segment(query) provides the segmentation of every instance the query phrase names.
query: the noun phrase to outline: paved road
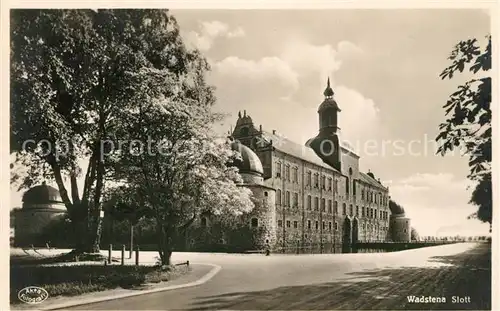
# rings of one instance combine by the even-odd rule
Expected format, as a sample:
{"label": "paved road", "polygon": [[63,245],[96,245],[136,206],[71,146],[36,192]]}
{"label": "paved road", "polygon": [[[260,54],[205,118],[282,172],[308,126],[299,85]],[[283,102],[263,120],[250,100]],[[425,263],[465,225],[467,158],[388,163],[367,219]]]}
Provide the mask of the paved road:
{"label": "paved road", "polygon": [[[477,244],[462,243],[390,253],[382,253],[303,255],[294,256],[274,254],[268,257],[260,255],[207,254],[193,253],[176,253],[172,256],[174,261],[188,260],[199,263],[211,263],[219,265],[223,268],[216,276],[206,283],[196,287],[143,295],[76,307],[72,310],[171,310],[175,309],[192,310],[237,309],[348,309],[371,308],[379,303],[382,308],[387,305],[382,302],[393,301],[389,308],[398,309],[404,307],[406,297],[398,296],[398,290],[403,286],[407,287],[417,281],[410,278],[436,273],[443,277],[447,277],[443,271],[456,271],[450,263],[437,262],[431,257],[440,256],[450,256],[470,252]],[[391,278],[396,271],[412,271],[416,273],[406,274],[406,284],[399,284],[397,279]],[[435,287],[436,295],[440,288]],[[144,257],[153,256],[144,253]],[[418,306],[412,309],[422,309]],[[386,271],[391,273],[378,273]]]}

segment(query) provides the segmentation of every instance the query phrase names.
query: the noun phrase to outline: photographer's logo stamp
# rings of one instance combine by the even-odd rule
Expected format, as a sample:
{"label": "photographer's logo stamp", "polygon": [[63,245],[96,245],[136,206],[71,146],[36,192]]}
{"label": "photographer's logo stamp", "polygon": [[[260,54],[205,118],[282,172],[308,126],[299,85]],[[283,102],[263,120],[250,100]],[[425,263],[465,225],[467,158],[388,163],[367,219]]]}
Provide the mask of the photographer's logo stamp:
{"label": "photographer's logo stamp", "polygon": [[25,303],[32,304],[36,304],[40,303],[44,301],[49,297],[48,292],[43,288],[34,286],[30,286],[19,290],[18,295],[19,300]]}

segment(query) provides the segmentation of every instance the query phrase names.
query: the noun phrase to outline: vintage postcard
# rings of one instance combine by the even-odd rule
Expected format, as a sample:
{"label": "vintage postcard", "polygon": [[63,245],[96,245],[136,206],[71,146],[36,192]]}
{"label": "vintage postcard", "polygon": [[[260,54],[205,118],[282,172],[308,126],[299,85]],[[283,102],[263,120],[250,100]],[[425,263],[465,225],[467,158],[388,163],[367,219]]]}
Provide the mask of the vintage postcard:
{"label": "vintage postcard", "polygon": [[498,213],[493,214],[493,199],[498,197],[498,169],[493,169],[498,156],[496,49],[497,2],[468,2],[452,4],[387,2],[345,3],[310,2],[257,4],[245,3],[108,2],[91,4],[3,2],[4,146],[11,149],[5,189],[10,186],[10,227],[9,261],[5,260],[5,307],[14,310],[493,310],[500,308],[494,294],[498,292],[497,248]]}

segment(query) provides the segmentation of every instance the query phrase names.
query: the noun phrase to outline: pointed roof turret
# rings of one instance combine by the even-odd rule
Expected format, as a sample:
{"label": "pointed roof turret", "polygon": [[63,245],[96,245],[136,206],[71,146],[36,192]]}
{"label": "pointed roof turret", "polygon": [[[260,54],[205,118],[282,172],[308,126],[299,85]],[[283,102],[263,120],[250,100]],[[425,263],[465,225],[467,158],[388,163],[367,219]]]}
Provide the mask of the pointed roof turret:
{"label": "pointed roof turret", "polygon": [[324,101],[322,103],[319,107],[318,112],[319,112],[328,108],[333,108],[338,111],[341,111],[333,97],[334,96],[334,92],[330,84],[330,80],[328,76],[327,82],[327,86],[323,93],[325,97]]}
{"label": "pointed roof turret", "polygon": [[334,92],[330,85],[330,80],[328,76],[327,82],[327,86],[323,94],[324,94],[325,97],[330,98],[328,97],[333,97],[334,93]]}

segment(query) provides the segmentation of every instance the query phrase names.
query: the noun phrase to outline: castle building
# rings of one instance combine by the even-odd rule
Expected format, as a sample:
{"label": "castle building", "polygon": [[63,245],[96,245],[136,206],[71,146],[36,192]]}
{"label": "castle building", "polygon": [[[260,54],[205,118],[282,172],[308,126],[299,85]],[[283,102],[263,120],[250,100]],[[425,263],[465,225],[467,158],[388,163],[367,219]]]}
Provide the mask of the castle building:
{"label": "castle building", "polygon": [[[274,131],[263,130],[262,126],[256,127],[251,117],[244,111],[243,115],[239,113],[237,122],[230,136],[238,142],[232,145],[233,149],[240,151],[243,159],[239,166],[246,187],[251,187],[257,207],[246,219],[242,219],[243,225],[252,229],[248,239],[261,241],[246,246],[252,249],[260,249],[264,243],[275,250],[289,252],[304,250],[312,252],[338,252],[359,242],[409,241],[409,221],[403,214],[392,215],[389,205],[389,189],[380,182],[372,172],[365,173],[360,171],[359,166],[360,157],[347,143],[343,142],[339,134],[338,115],[341,111],[334,97],[334,92],[328,80],[324,94],[325,98],[318,108],[319,126],[318,134],[303,144],[298,144],[279,135]],[[238,244],[230,239],[221,239],[226,243],[234,247]],[[206,227],[207,218],[201,218],[201,227]],[[391,226],[395,226],[398,230],[392,230]]]}
{"label": "castle building", "polygon": [[44,246],[48,241],[39,240],[44,229],[51,223],[58,219],[61,219],[66,213],[66,208],[60,197],[58,190],[44,183],[27,190],[24,194],[22,200],[22,208],[15,211],[13,216],[14,232],[14,246],[27,246],[31,245],[40,246]]}

